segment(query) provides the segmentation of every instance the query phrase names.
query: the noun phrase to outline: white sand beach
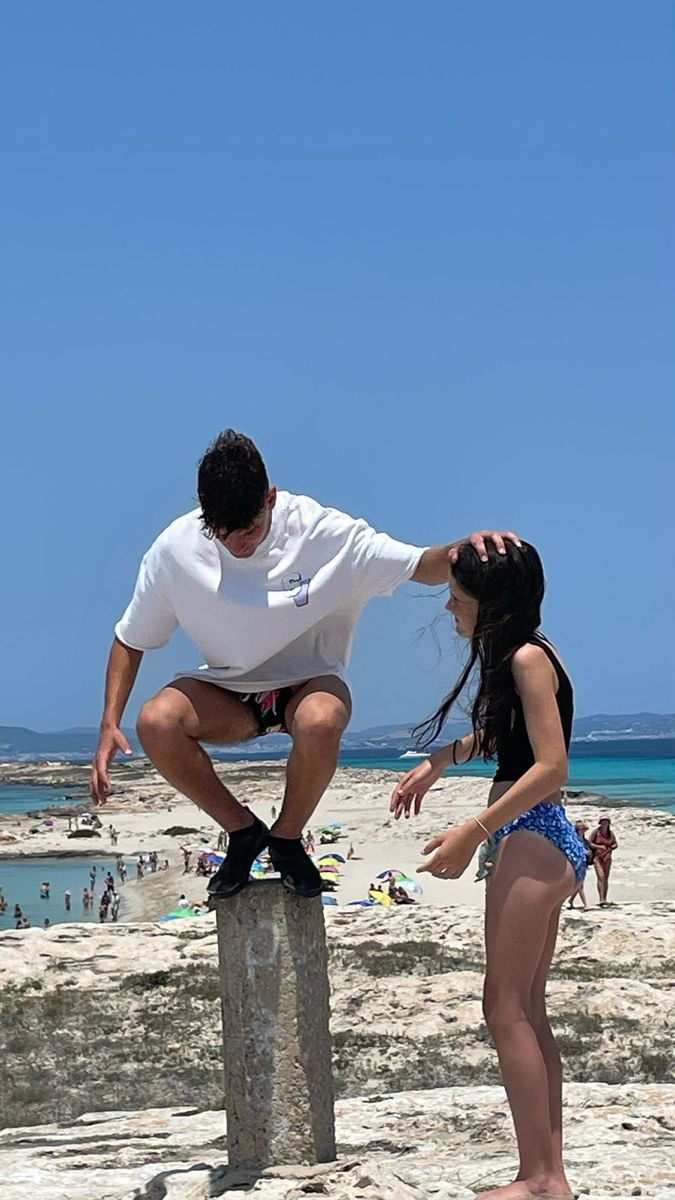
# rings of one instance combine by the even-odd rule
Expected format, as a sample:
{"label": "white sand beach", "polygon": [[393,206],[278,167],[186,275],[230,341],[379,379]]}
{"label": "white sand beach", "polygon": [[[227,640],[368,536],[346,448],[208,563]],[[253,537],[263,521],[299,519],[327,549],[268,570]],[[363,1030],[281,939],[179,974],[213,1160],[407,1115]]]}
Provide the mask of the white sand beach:
{"label": "white sand beach", "polygon": [[[68,839],[68,818],[55,816],[53,826],[33,835],[28,832],[36,822],[25,814],[0,817],[0,857],[11,856],[13,847],[20,847],[21,854],[120,853],[128,859],[157,850],[160,861],[169,860],[170,868],[136,882],[132,866],[123,893],[122,920],[153,920],[174,908],[182,892],[194,905],[205,901],[207,880],[193,873],[199,851],[217,846],[218,826],[188,799],[174,792],[146,761],[113,766],[115,791],[106,805],[96,810],[103,824],[98,839]],[[333,847],[317,845],[317,855],[335,850],[343,857],[352,843],[355,857],[342,865],[335,896],[340,906],[367,897],[369,885],[382,870],[398,869],[420,881],[423,891],[419,904],[483,906],[483,884],[474,882],[475,862],[458,881],[443,881],[415,871],[423,860],[421,849],[433,834],[483,809],[489,788],[489,780],[454,775],[442,780],[426,796],[420,816],[395,821],[387,808],[395,777],[387,771],[340,767],[312,819],[313,831],[335,822],[342,825],[340,839]],[[675,816],[657,811],[619,806],[612,813],[619,844],[611,877],[610,901],[616,904],[675,899],[675,879],[671,867],[675,850]],[[216,767],[228,786],[266,822],[272,822],[272,807],[279,809],[283,795],[284,763],[240,762]],[[577,796],[567,807],[572,820],[583,817],[591,827],[608,800],[591,796]],[[598,902],[592,869],[587,880],[587,900],[590,906]],[[181,848],[184,844],[193,850],[190,874],[184,874]],[[48,777],[53,767],[32,767],[31,778]],[[107,830],[111,822],[119,832],[118,844],[112,847]],[[171,837],[165,830],[179,826],[195,831]],[[85,779],[84,769],[74,768],[74,780]]]}

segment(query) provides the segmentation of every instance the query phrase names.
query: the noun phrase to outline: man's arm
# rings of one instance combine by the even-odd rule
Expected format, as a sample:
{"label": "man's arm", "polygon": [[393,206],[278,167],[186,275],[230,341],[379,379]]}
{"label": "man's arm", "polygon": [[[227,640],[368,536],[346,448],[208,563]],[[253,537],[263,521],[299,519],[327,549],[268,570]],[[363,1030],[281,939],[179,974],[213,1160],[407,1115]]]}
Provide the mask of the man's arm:
{"label": "man's arm", "polygon": [[115,637],[111,648],[106,673],[104,711],[100,728],[100,736],[91,773],[90,792],[95,804],[104,804],[111,789],[109,774],[109,765],[118,750],[131,755],[131,749],[120,727],[123,713],[137,675],[143,655],[143,651],[131,648]]}
{"label": "man's arm", "polygon": [[488,561],[485,539],[491,539],[500,555],[506,553],[504,539],[512,540],[517,546],[521,545],[520,537],[511,531],[496,531],[482,530],[457,541],[446,545],[431,547],[423,552],[415,572],[411,577],[412,581],[431,586],[436,586],[447,583],[449,570],[457,558],[459,547],[467,542],[473,546],[482,561]]}

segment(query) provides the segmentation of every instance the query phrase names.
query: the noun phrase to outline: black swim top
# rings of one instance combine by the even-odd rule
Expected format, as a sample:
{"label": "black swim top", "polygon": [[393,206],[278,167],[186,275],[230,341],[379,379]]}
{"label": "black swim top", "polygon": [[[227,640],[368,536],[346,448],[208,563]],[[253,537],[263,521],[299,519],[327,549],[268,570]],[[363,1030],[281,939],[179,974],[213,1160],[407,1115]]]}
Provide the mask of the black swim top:
{"label": "black swim top", "polygon": [[[534,756],[527,732],[521,698],[516,694],[514,698],[514,718],[510,732],[502,744],[498,746],[497,758],[498,768],[493,782],[516,781],[534,765]],[[561,720],[566,749],[569,749],[572,729],[573,711],[573,689],[570,681],[551,645],[541,634],[528,639],[528,644],[539,646],[546,654],[553,666],[558,680],[556,699]]]}

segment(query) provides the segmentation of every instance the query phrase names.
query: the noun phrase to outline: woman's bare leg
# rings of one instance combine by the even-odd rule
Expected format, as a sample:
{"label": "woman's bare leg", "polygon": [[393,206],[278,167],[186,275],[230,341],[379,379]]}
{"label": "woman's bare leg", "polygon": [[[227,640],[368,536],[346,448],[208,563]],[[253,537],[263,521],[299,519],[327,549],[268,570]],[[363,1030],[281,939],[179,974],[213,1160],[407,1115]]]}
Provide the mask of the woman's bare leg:
{"label": "woman's bare leg", "polygon": [[550,1128],[552,1146],[555,1159],[562,1165],[562,1067],[559,1052],[549,1023],[546,1005],[546,990],[549,972],[557,938],[560,911],[558,907],[552,912],[541,959],[531,988],[531,1008],[533,1025],[545,1065],[548,1084]]}
{"label": "woman's bare leg", "polygon": [[521,1165],[515,1182],[486,1194],[483,1200],[506,1200],[539,1195],[570,1195],[561,1156],[560,1064],[547,1020],[543,998],[561,905],[575,887],[574,871],[565,856],[551,843],[532,831],[518,831],[502,841],[487,892],[486,915],[487,969],[484,1000],[485,1017],[497,1050],[502,1076],[513,1117]]}
{"label": "woman's bare leg", "polygon": [[608,894],[609,880],[611,868],[611,858],[610,858],[603,864],[604,870],[604,894],[603,899],[606,904],[608,901]]}
{"label": "woman's bare leg", "polygon": [[605,902],[607,891],[607,883],[604,865],[597,857],[594,861],[594,866],[596,874],[596,878],[599,901],[601,905]]}

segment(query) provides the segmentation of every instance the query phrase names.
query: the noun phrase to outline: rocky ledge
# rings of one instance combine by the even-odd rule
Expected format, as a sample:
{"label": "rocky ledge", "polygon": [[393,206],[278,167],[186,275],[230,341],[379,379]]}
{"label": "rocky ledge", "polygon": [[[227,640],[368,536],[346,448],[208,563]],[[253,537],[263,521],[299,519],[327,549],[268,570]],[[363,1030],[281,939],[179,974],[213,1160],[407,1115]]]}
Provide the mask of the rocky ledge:
{"label": "rocky ledge", "polygon": [[[221,1035],[215,924],[212,916],[170,923],[103,927],[75,925],[0,934],[0,1050],[4,1124],[24,1125],[52,1120],[69,1121],[95,1109],[131,1109],[180,1104],[211,1107],[222,1099]],[[390,1091],[499,1083],[497,1063],[482,1016],[482,917],[478,908],[326,909],[331,981],[334,1066],[337,1096],[341,1099]],[[671,1083],[675,1077],[675,905],[664,903],[565,914],[549,989],[551,1016],[569,1081],[624,1085]]]}
{"label": "rocky ledge", "polygon": [[[190,1200],[253,1193],[262,1200],[301,1200],[311,1194],[342,1200],[467,1200],[476,1193],[512,1179],[515,1165],[511,1124],[502,1089],[481,1086],[404,1092],[341,1101],[337,1103],[338,1161],[316,1167],[269,1168],[260,1173],[230,1170],[227,1165],[224,1113],[180,1108],[148,1109],[134,1113],[101,1112],[82,1116],[75,1122],[17,1129],[0,1134],[0,1177],[8,1200],[30,1193],[32,1200]],[[675,1086],[572,1084],[566,1088],[565,1109],[568,1172],[577,1194],[590,1200],[638,1196],[655,1200],[672,1200],[675,1195]]]}

